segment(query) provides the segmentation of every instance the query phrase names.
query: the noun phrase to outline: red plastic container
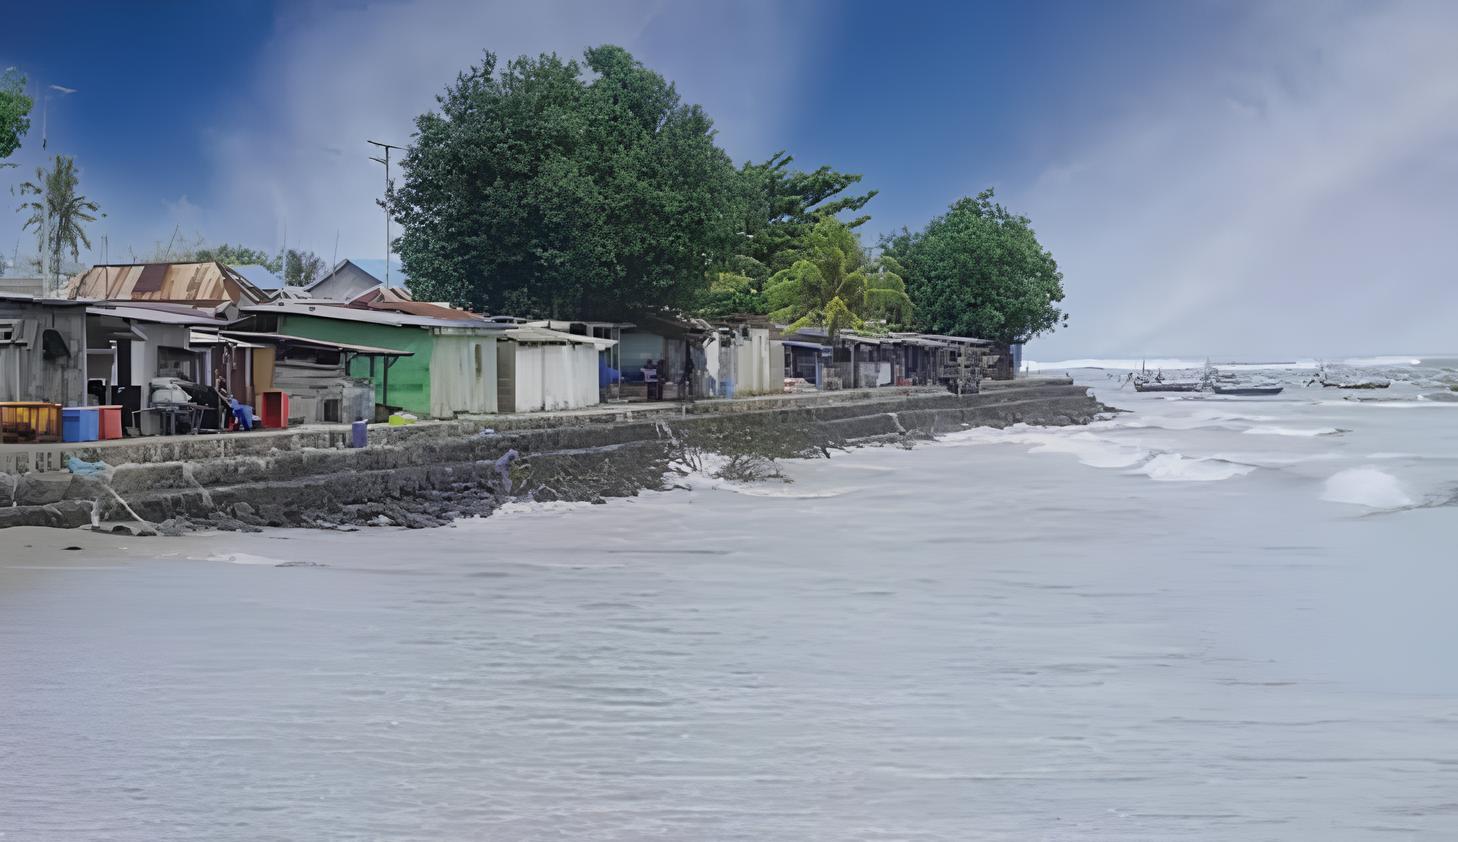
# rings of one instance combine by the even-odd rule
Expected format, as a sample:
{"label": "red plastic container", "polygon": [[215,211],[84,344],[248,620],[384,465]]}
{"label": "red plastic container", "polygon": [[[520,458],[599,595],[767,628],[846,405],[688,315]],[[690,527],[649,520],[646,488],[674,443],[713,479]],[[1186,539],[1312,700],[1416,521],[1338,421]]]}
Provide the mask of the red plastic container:
{"label": "red plastic container", "polygon": [[259,420],[265,428],[281,429],[287,428],[289,415],[289,397],[287,393],[280,390],[266,390],[258,393],[259,413]]}
{"label": "red plastic container", "polygon": [[104,405],[99,407],[99,440],[111,440],[123,438],[123,421],[122,417],[123,407],[119,405]]}

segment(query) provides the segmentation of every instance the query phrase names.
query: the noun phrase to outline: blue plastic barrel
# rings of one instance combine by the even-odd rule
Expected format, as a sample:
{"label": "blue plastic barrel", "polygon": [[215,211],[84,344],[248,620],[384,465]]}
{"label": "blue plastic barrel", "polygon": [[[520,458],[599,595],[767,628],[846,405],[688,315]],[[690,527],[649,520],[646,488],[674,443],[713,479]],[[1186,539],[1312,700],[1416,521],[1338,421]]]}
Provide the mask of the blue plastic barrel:
{"label": "blue plastic barrel", "polygon": [[351,428],[351,441],[350,446],[353,448],[365,448],[368,443],[368,439],[367,422],[363,420],[353,421]]}

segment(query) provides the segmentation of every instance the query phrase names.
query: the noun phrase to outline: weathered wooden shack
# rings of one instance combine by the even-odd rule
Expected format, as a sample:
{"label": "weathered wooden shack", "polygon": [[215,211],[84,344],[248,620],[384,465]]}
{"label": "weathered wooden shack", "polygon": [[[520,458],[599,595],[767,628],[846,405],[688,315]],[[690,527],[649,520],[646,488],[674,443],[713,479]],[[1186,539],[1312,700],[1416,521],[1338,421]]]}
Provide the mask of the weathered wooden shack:
{"label": "weathered wooden shack", "polygon": [[35,298],[28,295],[0,294],[0,402],[43,402],[72,406],[86,405],[86,309],[89,302]]}

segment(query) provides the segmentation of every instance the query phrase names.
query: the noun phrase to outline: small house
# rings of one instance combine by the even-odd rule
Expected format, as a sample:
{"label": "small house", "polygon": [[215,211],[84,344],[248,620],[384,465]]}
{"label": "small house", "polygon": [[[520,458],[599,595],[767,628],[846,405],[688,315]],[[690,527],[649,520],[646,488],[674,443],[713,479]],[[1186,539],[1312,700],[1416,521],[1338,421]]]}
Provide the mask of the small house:
{"label": "small house", "polygon": [[124,425],[145,434],[157,434],[164,428],[153,406],[154,381],[175,379],[207,388],[221,385],[245,404],[254,401],[254,347],[221,339],[216,332],[229,324],[209,311],[175,304],[143,302],[91,302],[86,311],[86,353],[88,360],[88,392],[94,403],[123,406]]}
{"label": "small house", "polygon": [[[376,382],[380,385],[381,405],[390,405],[390,370],[399,358],[412,356],[413,352],[277,334],[228,330],[221,333],[217,339],[267,350],[266,355],[261,353],[252,373],[258,391],[277,390],[289,395],[289,423],[348,423],[361,420],[372,421],[376,418]],[[361,360],[362,377],[352,373],[353,362]]]}
{"label": "small house", "polygon": [[511,326],[502,331],[496,347],[497,410],[501,412],[523,412],[582,408],[600,404],[600,354],[616,346],[616,341],[553,330],[544,326],[528,324]]}
{"label": "small house", "polygon": [[302,288],[314,299],[343,302],[349,302],[362,294],[385,286],[381,280],[352,261],[347,259],[340,261],[323,276]]}
{"label": "small house", "polygon": [[387,391],[384,372],[377,367],[374,378],[370,375],[371,357],[359,355],[348,362],[351,377],[371,377],[377,404],[432,418],[449,418],[461,414],[487,414],[497,411],[497,377],[496,342],[506,325],[494,323],[468,312],[421,302],[398,301],[351,305],[295,300],[282,300],[243,309],[248,321],[238,326],[240,330],[322,340],[354,346],[410,352],[389,365]]}

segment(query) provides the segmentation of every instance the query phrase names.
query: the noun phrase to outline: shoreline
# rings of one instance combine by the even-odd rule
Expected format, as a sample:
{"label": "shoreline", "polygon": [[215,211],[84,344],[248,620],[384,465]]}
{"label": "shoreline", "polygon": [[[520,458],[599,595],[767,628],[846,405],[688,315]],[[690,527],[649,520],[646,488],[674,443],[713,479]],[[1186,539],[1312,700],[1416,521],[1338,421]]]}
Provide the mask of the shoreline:
{"label": "shoreline", "polygon": [[[661,487],[672,463],[707,453],[719,454],[733,473],[749,480],[772,473],[775,459],[828,455],[830,449],[922,439],[972,426],[1006,426],[1018,422],[1052,425],[1086,424],[1108,409],[1068,378],[1039,378],[1002,384],[962,397],[939,390],[882,390],[768,397],[664,406],[613,406],[593,412],[541,413],[428,422],[402,427],[372,426],[367,448],[344,448],[348,427],[283,431],[255,436],[217,436],[116,442],[110,446],[30,448],[32,464],[53,464],[71,455],[89,461],[118,459],[97,478],[55,470],[0,474],[0,526],[83,527],[134,534],[179,534],[196,530],[255,531],[267,527],[347,528],[391,525],[419,528],[442,526],[461,518],[486,515],[511,500],[599,502]],[[22,454],[10,450],[12,467]]]}

